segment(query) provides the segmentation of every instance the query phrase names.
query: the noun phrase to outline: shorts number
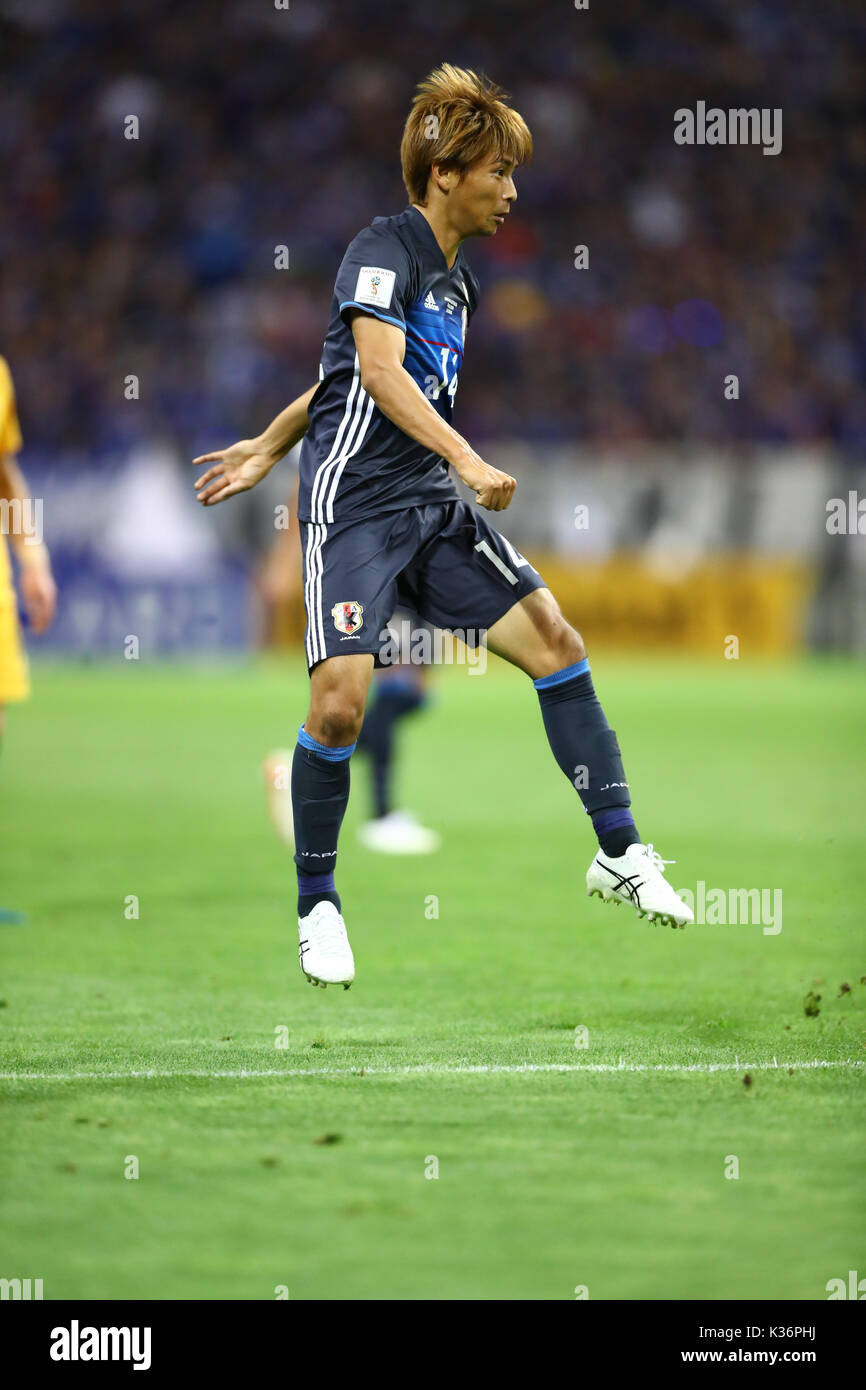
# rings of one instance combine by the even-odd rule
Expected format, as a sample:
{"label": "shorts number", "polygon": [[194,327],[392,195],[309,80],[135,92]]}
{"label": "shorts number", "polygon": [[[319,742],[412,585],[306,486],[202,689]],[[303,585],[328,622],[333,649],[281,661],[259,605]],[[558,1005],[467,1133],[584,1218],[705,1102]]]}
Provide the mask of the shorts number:
{"label": "shorts number", "polygon": [[[473,548],[478,552],[482,552],[506,578],[513,585],[518,583],[518,576],[510,569],[504,563],[492,549],[486,540],[482,540]],[[518,569],[529,565],[528,561],[502,536],[503,543]]]}

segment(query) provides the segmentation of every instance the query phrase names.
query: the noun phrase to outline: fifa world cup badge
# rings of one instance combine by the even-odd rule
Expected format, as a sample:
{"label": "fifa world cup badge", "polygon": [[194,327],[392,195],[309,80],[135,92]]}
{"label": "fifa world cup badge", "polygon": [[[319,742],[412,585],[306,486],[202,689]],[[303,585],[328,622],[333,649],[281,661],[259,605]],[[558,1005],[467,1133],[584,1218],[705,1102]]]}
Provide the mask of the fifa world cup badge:
{"label": "fifa world cup badge", "polygon": [[363,625],[363,607],[358,601],[345,601],[334,605],[331,612],[337,630],[348,635],[355,633]]}

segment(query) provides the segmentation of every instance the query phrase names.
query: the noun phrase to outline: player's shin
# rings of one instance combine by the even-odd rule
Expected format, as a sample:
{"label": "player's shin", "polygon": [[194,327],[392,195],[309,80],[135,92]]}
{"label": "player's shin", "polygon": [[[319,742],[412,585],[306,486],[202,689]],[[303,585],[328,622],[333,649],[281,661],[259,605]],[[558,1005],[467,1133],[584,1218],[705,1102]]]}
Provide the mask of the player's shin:
{"label": "player's shin", "polygon": [[345,747],[330,748],[311,738],[301,725],[292,763],[292,795],[296,849],[294,857],[298,879],[298,914],[302,919],[321,901],[333,902],[339,912],[341,904],[334,885],[338,837],[348,802],[350,783],[349,760],[355,747],[354,743]]}
{"label": "player's shin", "polygon": [[612,857],[622,856],[629,845],[641,842],[630,811],[630,796],[616,734],[610,727],[593,687],[588,660],[584,660],[534,681],[549,742],[557,763],[577,791],[592,822],[602,850]]}

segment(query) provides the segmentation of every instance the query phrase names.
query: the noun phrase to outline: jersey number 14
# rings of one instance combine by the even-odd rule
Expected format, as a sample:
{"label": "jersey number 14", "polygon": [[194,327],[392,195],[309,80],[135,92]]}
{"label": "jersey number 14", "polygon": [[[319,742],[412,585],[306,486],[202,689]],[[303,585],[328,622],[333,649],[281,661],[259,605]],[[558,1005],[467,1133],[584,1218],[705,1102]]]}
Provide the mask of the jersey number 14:
{"label": "jersey number 14", "polygon": [[448,362],[449,354],[456,364],[458,353],[443,346],[440,351],[442,362],[442,376],[441,380],[431,374],[425,377],[425,395],[432,400],[438,399],[442,391],[446,390],[452,402],[456,393],[458,382],[458,374],[456,368],[449,380],[448,373]]}

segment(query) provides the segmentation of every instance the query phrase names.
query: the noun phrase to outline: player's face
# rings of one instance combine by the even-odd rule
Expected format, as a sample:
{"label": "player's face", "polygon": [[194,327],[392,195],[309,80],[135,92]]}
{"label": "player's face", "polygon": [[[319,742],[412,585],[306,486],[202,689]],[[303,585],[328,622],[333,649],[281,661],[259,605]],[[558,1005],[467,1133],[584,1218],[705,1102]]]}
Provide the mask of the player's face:
{"label": "player's face", "polygon": [[493,236],[502,224],[517,196],[513,176],[515,165],[498,159],[486,159],[471,167],[452,193],[452,207],[464,236]]}

